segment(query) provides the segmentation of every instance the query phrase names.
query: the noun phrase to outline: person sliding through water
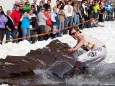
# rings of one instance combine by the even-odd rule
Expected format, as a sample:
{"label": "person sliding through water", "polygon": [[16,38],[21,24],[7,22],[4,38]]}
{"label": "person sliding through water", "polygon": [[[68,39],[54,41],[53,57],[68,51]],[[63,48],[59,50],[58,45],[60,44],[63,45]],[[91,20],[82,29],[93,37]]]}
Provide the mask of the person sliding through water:
{"label": "person sliding through water", "polygon": [[69,34],[70,35],[76,40],[77,40],[77,43],[75,47],[68,49],[68,50],[71,54],[72,52],[74,59],[75,57],[76,63],[75,67],[80,70],[81,70],[82,73],[86,72],[87,67],[88,68],[90,68],[94,67],[106,58],[107,53],[105,45],[99,40],[91,36],[89,36],[81,32],[77,27],[74,26],[70,29]]}

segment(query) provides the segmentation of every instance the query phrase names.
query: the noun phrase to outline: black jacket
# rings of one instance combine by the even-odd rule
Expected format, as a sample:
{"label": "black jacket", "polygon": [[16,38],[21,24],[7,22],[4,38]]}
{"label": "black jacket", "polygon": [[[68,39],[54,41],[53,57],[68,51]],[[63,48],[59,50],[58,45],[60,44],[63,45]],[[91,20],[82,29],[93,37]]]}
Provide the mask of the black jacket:
{"label": "black jacket", "polygon": [[14,24],[12,20],[7,16],[8,21],[6,23],[6,27],[8,25],[9,28],[13,30],[14,28]]}
{"label": "black jacket", "polygon": [[38,29],[38,25],[37,21],[36,23],[37,19],[36,17],[32,17],[31,20],[32,22],[29,24],[32,25],[32,28],[37,29]]}

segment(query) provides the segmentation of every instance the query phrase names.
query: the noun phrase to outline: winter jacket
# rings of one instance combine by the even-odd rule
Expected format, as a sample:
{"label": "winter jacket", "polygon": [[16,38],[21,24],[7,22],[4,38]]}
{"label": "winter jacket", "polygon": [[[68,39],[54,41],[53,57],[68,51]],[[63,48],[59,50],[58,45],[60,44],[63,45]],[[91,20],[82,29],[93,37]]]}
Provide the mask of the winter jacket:
{"label": "winter jacket", "polygon": [[8,20],[6,16],[4,14],[0,14],[0,28],[5,28],[5,25]]}
{"label": "winter jacket", "polygon": [[38,29],[38,25],[37,21],[36,23],[37,19],[36,17],[32,17],[31,20],[33,22],[29,23],[31,24],[33,29]]}
{"label": "winter jacket", "polygon": [[11,18],[12,17],[7,16],[8,21],[6,22],[6,26],[7,26],[11,29],[13,30],[14,28],[14,24]]}
{"label": "winter jacket", "polygon": [[23,8],[24,11],[29,11],[31,9],[31,5],[27,6],[24,6],[24,10]]}
{"label": "winter jacket", "polygon": [[45,15],[47,18],[46,24],[49,26],[52,26],[51,15],[52,14],[48,14],[46,11],[45,14]]}
{"label": "winter jacket", "polygon": [[105,10],[108,11],[112,11],[112,4],[110,3],[111,4],[106,4],[105,6]]}
{"label": "winter jacket", "polygon": [[93,12],[96,13],[100,10],[100,7],[98,3],[96,3],[93,8]]}
{"label": "winter jacket", "polygon": [[47,18],[44,14],[43,12],[39,12],[38,15],[38,25],[46,25],[46,22]]}
{"label": "winter jacket", "polygon": [[13,21],[15,26],[18,26],[20,21],[21,15],[20,17],[20,12],[15,10],[14,10],[11,15]]}
{"label": "winter jacket", "polygon": [[60,21],[59,23],[59,16],[56,12],[52,12],[51,17],[51,18],[53,25],[59,25]]}
{"label": "winter jacket", "polygon": [[26,17],[23,17],[21,27],[22,29],[25,28],[29,29],[30,27],[30,20],[28,16],[24,16]]}

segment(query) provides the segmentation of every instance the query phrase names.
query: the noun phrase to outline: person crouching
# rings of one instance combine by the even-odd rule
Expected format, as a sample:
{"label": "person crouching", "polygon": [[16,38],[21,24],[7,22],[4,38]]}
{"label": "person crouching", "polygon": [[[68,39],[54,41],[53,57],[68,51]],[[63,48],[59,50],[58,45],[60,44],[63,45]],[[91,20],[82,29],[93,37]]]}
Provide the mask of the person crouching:
{"label": "person crouching", "polygon": [[67,50],[72,53],[73,53],[73,55],[76,61],[77,61],[76,63],[76,67],[79,68],[81,67],[78,65],[80,62],[80,65],[82,65],[82,67],[93,68],[97,66],[95,65],[97,65],[105,59],[107,55],[107,51],[105,45],[99,40],[91,36],[89,36],[83,33],[78,29],[76,29],[78,28],[74,26],[70,29],[69,33],[76,41],[77,39],[77,43],[76,46],[69,49]]}

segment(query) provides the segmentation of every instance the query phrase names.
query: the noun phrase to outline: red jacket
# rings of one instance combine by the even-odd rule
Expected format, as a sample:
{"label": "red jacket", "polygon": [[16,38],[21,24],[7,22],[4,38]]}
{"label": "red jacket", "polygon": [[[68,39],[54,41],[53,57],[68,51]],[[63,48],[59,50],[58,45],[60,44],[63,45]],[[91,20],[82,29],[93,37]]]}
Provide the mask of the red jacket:
{"label": "red jacket", "polygon": [[18,26],[20,21],[21,16],[19,11],[13,10],[13,11],[11,15],[13,21],[15,26]]}
{"label": "red jacket", "polygon": [[46,12],[45,11],[45,15],[47,18],[46,24],[49,26],[52,26],[51,15],[50,13],[50,15]]}

